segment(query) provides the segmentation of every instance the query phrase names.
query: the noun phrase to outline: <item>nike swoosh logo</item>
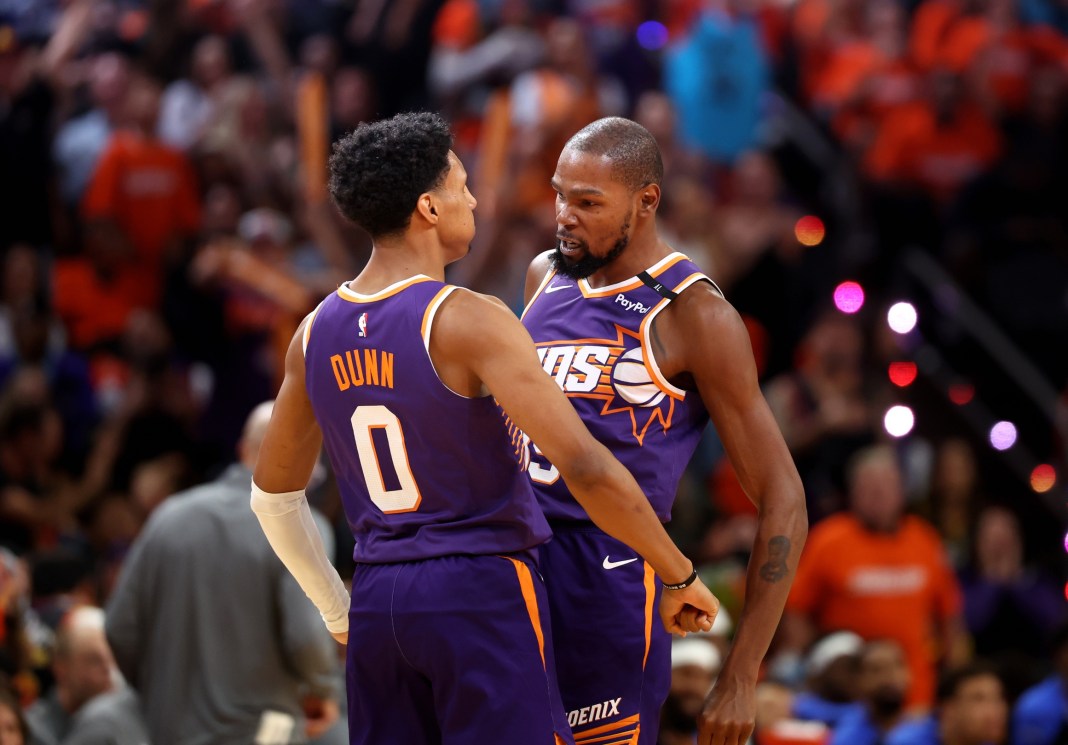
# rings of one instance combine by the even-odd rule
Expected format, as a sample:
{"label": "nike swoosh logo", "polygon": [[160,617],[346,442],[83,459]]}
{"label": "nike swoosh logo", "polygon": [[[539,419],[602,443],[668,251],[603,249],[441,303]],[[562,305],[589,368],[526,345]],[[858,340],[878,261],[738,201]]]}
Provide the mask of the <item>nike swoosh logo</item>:
{"label": "nike swoosh logo", "polygon": [[605,556],[602,566],[607,570],[613,569],[626,564],[637,561],[637,557],[614,562],[610,560],[610,556]]}
{"label": "nike swoosh logo", "polygon": [[563,289],[574,287],[574,285],[565,285],[551,286],[551,285],[544,290],[545,294],[549,294]]}

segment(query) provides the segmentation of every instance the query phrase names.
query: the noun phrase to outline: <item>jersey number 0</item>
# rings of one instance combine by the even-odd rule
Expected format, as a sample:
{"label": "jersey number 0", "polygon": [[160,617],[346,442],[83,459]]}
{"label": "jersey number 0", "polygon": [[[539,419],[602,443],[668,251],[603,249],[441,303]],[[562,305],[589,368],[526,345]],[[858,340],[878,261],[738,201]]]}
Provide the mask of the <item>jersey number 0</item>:
{"label": "jersey number 0", "polygon": [[[351,417],[351,422],[358,456],[371,501],[385,514],[409,512],[418,509],[421,496],[413,475],[406,450],[401,422],[387,407],[380,405],[358,406]],[[397,487],[388,490],[382,464],[386,457],[396,475]],[[376,447],[373,435],[374,430],[383,430],[387,453],[380,453]]]}

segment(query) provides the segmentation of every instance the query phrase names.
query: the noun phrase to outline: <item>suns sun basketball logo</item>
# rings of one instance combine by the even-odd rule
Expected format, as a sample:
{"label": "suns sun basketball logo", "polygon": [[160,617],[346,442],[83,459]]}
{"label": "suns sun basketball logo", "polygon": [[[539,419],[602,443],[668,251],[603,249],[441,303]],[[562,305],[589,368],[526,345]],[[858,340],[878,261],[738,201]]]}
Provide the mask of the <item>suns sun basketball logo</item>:
{"label": "suns sun basketball logo", "polygon": [[655,407],[664,399],[665,394],[651,378],[640,346],[629,350],[619,357],[612,368],[611,377],[613,388],[621,398],[631,404],[641,407]]}
{"label": "suns sun basketball logo", "polygon": [[538,347],[538,355],[544,369],[570,398],[597,399],[604,402],[600,412],[602,416],[629,414],[635,437],[640,444],[653,422],[659,420],[664,431],[670,427],[674,401],[654,380],[640,344],[640,338],[636,333],[617,326],[618,339],[589,339],[576,344],[543,344]]}

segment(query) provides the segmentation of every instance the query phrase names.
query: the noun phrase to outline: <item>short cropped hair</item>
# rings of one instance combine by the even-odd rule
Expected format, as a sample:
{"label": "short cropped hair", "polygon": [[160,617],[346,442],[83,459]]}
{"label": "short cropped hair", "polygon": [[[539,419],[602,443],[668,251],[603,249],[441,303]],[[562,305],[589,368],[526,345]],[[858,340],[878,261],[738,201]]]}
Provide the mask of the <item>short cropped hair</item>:
{"label": "short cropped hair", "polygon": [[636,122],[620,117],[606,117],[598,120],[586,126],[569,140],[564,148],[606,157],[611,163],[617,179],[633,191],[651,184],[661,184],[664,172],[662,157],[656,140],[646,128]]}
{"label": "short cropped hair", "polygon": [[848,484],[852,488],[860,471],[870,465],[878,463],[887,464],[899,470],[901,469],[901,463],[893,448],[886,444],[877,444],[865,447],[851,456],[846,465],[846,472]]}
{"label": "short cropped hair", "polygon": [[997,669],[991,664],[982,660],[976,660],[965,665],[947,670],[940,678],[937,686],[936,695],[937,704],[941,705],[955,697],[965,683],[975,678],[990,676],[1000,679]]}
{"label": "short cropped hair", "polygon": [[375,237],[400,233],[408,226],[419,196],[441,185],[449,170],[448,153],[452,145],[452,137],[447,123],[438,113],[402,113],[389,119],[360,125],[336,143],[329,161],[329,189],[334,202],[343,215]]}

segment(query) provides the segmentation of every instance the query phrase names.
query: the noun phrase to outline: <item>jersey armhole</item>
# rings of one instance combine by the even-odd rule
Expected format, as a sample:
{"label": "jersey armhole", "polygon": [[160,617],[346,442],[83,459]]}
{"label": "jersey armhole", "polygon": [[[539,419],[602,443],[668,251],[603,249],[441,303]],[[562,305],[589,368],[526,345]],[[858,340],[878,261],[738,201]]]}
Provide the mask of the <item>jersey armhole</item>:
{"label": "jersey armhole", "polygon": [[424,312],[423,320],[421,326],[421,334],[424,346],[429,357],[430,351],[430,339],[434,318],[441,305],[448,296],[458,288],[456,286],[448,285],[440,290],[432,299]]}
{"label": "jersey armhole", "polygon": [[530,308],[536,300],[542,293],[544,289],[556,275],[556,270],[550,267],[547,271],[541,282],[527,304],[525,306],[520,316],[520,321],[524,318]]}
{"label": "jersey armhole", "polygon": [[[670,383],[663,375],[656,361],[651,338],[651,331],[654,318],[661,311],[671,302],[671,298],[665,298],[652,309],[642,324],[641,331],[641,342],[645,364],[652,380],[664,393],[678,400],[684,399],[688,392]],[[723,292],[716,283],[704,274],[696,272],[685,278],[678,284],[672,288],[672,297],[680,294],[686,289],[697,282],[703,281],[709,283],[717,294],[725,299]]]}
{"label": "jersey armhole", "polygon": [[314,321],[325,300],[320,302],[312,312],[308,314],[303,332],[302,345],[302,354],[306,357],[308,345],[310,340],[311,332]]}
{"label": "jersey armhole", "polygon": [[450,294],[459,288],[455,286],[449,285],[442,288],[432,299],[425,310],[421,328],[421,334],[428,362],[439,384],[447,391],[453,395],[466,400],[475,400],[481,397],[469,397],[455,391],[442,380],[434,364],[430,349],[430,342],[433,325],[436,315],[442,304]]}

